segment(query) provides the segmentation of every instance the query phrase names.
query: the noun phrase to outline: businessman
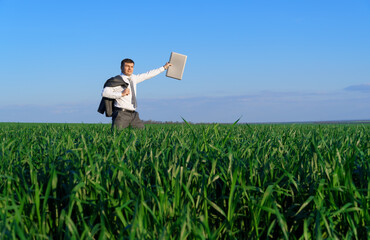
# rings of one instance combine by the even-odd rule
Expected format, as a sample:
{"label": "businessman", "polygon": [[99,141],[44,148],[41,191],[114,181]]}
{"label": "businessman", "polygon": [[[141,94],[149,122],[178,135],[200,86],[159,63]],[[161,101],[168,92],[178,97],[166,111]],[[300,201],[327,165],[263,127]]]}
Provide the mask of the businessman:
{"label": "businessman", "polygon": [[[153,77],[165,71],[171,64],[168,62],[162,67],[137,75],[133,74],[134,68],[134,61],[130,59],[125,59],[121,61],[121,70],[122,74],[110,79],[105,84],[102,94],[102,98],[112,102],[111,117],[112,115],[112,128],[122,129],[130,126],[141,129],[145,127],[143,121],[139,118],[139,114],[136,110],[137,106],[137,84]],[[109,112],[109,108],[102,110],[105,111]],[[99,106],[98,111],[102,113]],[[109,106],[106,103],[105,106]]]}

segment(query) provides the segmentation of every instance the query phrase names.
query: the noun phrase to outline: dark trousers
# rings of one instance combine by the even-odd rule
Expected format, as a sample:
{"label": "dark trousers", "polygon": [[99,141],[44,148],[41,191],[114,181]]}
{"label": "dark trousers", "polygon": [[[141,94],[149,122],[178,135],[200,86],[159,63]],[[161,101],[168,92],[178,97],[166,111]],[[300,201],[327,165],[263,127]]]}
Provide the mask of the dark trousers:
{"label": "dark trousers", "polygon": [[139,113],[135,111],[121,110],[114,109],[114,112],[112,116],[112,128],[123,129],[123,128],[127,128],[128,126],[132,126],[133,128],[137,128],[142,129],[145,127],[143,122],[139,117]]}

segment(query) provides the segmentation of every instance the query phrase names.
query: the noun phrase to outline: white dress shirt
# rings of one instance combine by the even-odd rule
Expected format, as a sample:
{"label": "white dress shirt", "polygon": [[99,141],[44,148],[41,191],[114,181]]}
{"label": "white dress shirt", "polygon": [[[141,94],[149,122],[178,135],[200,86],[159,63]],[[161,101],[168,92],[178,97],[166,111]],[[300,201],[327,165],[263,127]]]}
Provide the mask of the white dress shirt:
{"label": "white dress shirt", "polygon": [[115,99],[114,105],[115,107],[133,111],[136,110],[137,104],[137,94],[136,85],[141,82],[145,80],[149,79],[165,71],[164,67],[160,67],[160,68],[149,71],[146,73],[135,75],[128,76],[123,74],[120,74],[124,81],[129,85],[126,87],[130,89],[130,94],[122,97],[122,92],[126,89],[121,86],[113,87],[106,87],[103,89],[102,96],[111,99]]}

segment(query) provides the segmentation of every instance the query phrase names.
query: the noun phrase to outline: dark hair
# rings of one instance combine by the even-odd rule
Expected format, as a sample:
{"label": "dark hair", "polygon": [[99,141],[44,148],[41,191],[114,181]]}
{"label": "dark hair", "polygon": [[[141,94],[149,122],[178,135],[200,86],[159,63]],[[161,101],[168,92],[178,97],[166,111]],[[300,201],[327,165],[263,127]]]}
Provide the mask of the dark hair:
{"label": "dark hair", "polygon": [[133,60],[131,59],[125,58],[127,59],[123,59],[121,62],[121,68],[125,66],[123,65],[126,63],[131,63],[135,64]]}

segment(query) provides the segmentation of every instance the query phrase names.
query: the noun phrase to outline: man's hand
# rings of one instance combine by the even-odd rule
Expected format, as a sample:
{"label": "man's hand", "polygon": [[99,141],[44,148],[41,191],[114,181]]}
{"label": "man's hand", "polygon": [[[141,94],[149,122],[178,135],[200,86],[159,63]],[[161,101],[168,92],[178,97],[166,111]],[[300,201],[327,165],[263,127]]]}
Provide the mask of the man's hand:
{"label": "man's hand", "polygon": [[127,88],[122,92],[122,97],[126,96],[130,94],[130,90],[131,89]]}
{"label": "man's hand", "polygon": [[168,62],[163,66],[166,71],[170,65],[171,66],[173,65]]}

